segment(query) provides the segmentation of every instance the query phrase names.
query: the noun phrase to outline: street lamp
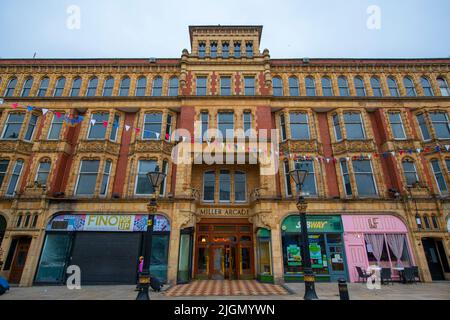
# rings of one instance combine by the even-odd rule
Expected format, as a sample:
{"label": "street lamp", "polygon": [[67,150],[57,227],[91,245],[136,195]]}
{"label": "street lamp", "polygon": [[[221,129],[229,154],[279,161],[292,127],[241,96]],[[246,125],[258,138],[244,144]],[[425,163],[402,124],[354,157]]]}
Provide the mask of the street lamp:
{"label": "street lamp", "polygon": [[302,188],[305,180],[308,174],[308,168],[305,169],[297,168],[294,170],[290,171],[290,175],[296,184],[299,194],[297,205],[299,212],[300,217],[301,233],[302,241],[303,249],[302,247],[303,257],[302,256],[303,263],[304,277],[305,289],[304,300],[312,300],[319,299],[315,291],[315,278],[314,274],[312,270],[311,263],[309,247],[309,240],[307,227],[306,214],[307,204],[305,199],[302,195]]}
{"label": "street lamp", "polygon": [[[136,300],[150,300],[149,296],[150,276],[149,268],[150,266],[149,259],[150,255],[148,243],[150,229],[148,225],[147,230],[144,234],[143,254],[144,258],[144,263],[142,271],[139,275],[139,283],[138,288],[139,292]],[[157,202],[158,190],[160,186],[166,177],[166,174],[159,171],[159,166],[156,166],[154,171],[147,173],[147,177],[153,189],[153,194],[149,204],[148,205],[148,210],[153,213],[157,211]]]}

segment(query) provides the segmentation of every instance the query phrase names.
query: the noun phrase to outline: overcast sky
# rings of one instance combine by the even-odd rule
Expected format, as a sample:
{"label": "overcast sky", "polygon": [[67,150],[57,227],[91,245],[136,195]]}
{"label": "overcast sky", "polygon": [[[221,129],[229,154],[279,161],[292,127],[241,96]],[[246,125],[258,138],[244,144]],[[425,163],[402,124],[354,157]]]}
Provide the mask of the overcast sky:
{"label": "overcast sky", "polygon": [[[376,58],[393,57],[450,57],[450,0],[235,0],[24,0],[0,0],[0,58],[31,58],[36,51],[39,58],[127,57],[131,58],[152,57],[180,57],[183,48],[190,49],[188,25],[217,24],[256,24],[264,26],[261,48],[269,48],[272,58],[309,57],[313,58],[324,57],[372,57]],[[72,5],[78,6],[80,13],[80,29],[67,28],[67,22],[73,22],[74,15],[67,14],[67,9]],[[381,20],[373,20],[378,15],[368,14],[367,10],[372,4],[379,7]],[[379,21],[380,29],[374,28]]]}

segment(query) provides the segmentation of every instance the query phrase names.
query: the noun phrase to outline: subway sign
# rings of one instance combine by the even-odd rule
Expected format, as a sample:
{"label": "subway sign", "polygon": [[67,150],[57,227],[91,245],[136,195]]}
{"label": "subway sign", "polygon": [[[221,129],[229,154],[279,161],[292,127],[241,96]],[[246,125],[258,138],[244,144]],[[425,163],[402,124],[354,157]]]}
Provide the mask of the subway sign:
{"label": "subway sign", "polygon": [[[309,232],[314,232],[318,233],[325,232],[330,232],[339,233],[343,232],[343,228],[341,218],[340,216],[307,216],[307,227]],[[300,219],[299,215],[291,215],[284,219],[281,227],[283,232],[288,232],[297,233],[301,231],[301,226]]]}

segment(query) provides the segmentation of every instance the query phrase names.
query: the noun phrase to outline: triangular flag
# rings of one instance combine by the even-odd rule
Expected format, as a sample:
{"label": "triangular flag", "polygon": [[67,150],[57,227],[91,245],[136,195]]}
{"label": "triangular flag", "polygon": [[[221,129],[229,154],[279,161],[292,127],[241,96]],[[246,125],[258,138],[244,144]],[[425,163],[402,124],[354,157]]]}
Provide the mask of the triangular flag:
{"label": "triangular flag", "polygon": [[395,154],[395,151],[391,151],[392,156],[395,156],[396,152]]}
{"label": "triangular flag", "polygon": [[103,126],[106,128],[108,126],[108,122],[107,121],[103,121]]}
{"label": "triangular flag", "polygon": [[82,122],[84,119],[84,117],[82,116],[78,116],[76,123],[77,122]]}
{"label": "triangular flag", "polygon": [[419,148],[416,149],[417,153],[421,154],[419,153],[421,153],[421,149]]}
{"label": "triangular flag", "polygon": [[441,150],[440,147],[441,146],[437,146],[436,145],[435,150],[439,152]]}
{"label": "triangular flag", "polygon": [[27,106],[27,111],[31,112],[33,109],[33,107],[31,106]]}
{"label": "triangular flag", "polygon": [[350,161],[350,157],[346,157],[346,160],[349,162]]}
{"label": "triangular flag", "polygon": [[140,132],[140,128],[136,128],[135,130],[137,134],[138,133]]}
{"label": "triangular flag", "polygon": [[160,133],[155,132],[156,138],[157,139],[161,138],[160,137]]}
{"label": "triangular flag", "polygon": [[372,157],[372,155],[370,154],[368,154],[368,159],[371,159]]}
{"label": "triangular flag", "polygon": [[2,99],[0,99],[0,105],[4,104],[4,100]]}
{"label": "triangular flag", "polygon": [[96,124],[96,120],[95,119],[91,119],[90,122],[93,126],[94,125]]}
{"label": "triangular flag", "polygon": [[57,118],[59,119],[61,116],[61,112],[57,112],[55,113]]}
{"label": "triangular flag", "polygon": [[165,138],[167,140],[169,140],[170,136],[168,133],[166,133]]}
{"label": "triangular flag", "polygon": [[16,103],[12,104],[11,108],[12,107],[14,109],[15,109],[19,106],[17,105],[19,104]]}
{"label": "triangular flag", "polygon": [[449,151],[450,149],[450,145],[445,145],[446,150]]}
{"label": "triangular flag", "polygon": [[45,108],[43,108],[42,111],[43,115],[45,115],[49,110]]}
{"label": "triangular flag", "polygon": [[125,128],[127,132],[129,131],[130,127],[129,125],[125,125]]}

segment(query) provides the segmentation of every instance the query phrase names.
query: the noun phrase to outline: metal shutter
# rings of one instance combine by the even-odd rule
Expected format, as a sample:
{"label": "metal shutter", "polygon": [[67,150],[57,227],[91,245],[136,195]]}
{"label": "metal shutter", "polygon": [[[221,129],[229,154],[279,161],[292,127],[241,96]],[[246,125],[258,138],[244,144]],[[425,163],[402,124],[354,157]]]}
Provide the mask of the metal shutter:
{"label": "metal shutter", "polygon": [[135,284],[136,282],[138,259],[140,251],[141,237],[141,233],[113,233],[81,232],[76,234],[72,254],[71,265],[78,265],[81,269],[81,284]]}

